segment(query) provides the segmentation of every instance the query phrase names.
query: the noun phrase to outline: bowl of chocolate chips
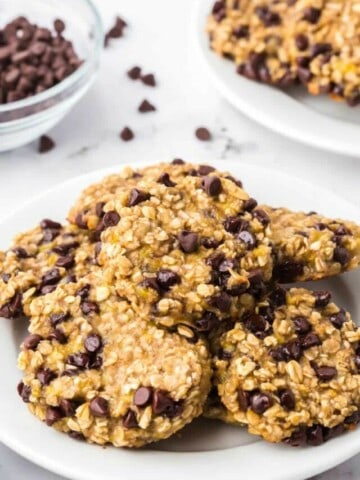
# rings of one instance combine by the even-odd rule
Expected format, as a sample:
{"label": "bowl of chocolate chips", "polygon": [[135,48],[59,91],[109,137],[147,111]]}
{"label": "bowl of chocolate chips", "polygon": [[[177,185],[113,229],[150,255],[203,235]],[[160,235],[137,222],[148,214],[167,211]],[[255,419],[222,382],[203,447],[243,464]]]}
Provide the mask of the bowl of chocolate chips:
{"label": "bowl of chocolate chips", "polygon": [[7,151],[28,143],[42,135],[60,121],[84,95],[94,80],[98,69],[100,53],[103,45],[103,34],[101,20],[94,5],[88,0],[4,0],[0,0],[0,151]]}

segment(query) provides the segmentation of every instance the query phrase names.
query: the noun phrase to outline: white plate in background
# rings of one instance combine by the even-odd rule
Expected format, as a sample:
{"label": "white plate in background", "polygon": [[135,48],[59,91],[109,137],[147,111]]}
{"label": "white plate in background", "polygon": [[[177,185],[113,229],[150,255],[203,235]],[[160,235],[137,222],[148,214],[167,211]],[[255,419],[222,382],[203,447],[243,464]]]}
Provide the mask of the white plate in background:
{"label": "white plate in background", "polygon": [[[256,437],[251,437],[242,429],[207,420],[198,420],[174,437],[150,447],[137,450],[106,448],[73,441],[69,437],[50,428],[30,414],[16,392],[16,386],[21,376],[16,366],[18,347],[25,335],[26,327],[24,323],[0,318],[0,362],[2,366],[0,376],[0,441],[31,461],[51,471],[75,480],[129,480],[142,478],[148,480],[180,480],[196,478],[202,480],[221,478],[228,480],[253,480],[261,478],[268,480],[301,480],[331,468],[360,452],[360,429],[334,439],[319,447],[297,448],[268,444]],[[316,210],[330,216],[346,218],[360,222],[360,209],[327,190],[279,172],[228,160],[211,163],[221,169],[226,169],[243,181],[247,190],[262,203],[268,203],[275,206],[284,205],[294,209]],[[0,249],[6,249],[15,234],[33,226],[45,217],[64,221],[68,209],[84,187],[117,170],[113,168],[97,171],[65,182],[34,198],[0,222]],[[333,292],[335,300],[349,310],[356,320],[360,315],[360,298],[358,294],[360,275],[358,271],[312,285],[316,289],[330,288]],[[131,166],[145,166],[144,162]]]}
{"label": "white plate in background", "polygon": [[252,119],[274,131],[294,140],[323,149],[347,155],[360,156],[360,143],[359,139],[360,125],[360,107],[350,107],[344,102],[337,102],[332,100],[325,95],[319,96],[312,96],[301,86],[292,88],[289,92],[282,91],[274,87],[249,80],[237,74],[234,62],[221,58],[210,49],[208,36],[205,31],[206,21],[215,0],[197,0],[192,23],[192,43],[196,45],[198,55],[205,65],[210,78],[219,92],[234,106]]}

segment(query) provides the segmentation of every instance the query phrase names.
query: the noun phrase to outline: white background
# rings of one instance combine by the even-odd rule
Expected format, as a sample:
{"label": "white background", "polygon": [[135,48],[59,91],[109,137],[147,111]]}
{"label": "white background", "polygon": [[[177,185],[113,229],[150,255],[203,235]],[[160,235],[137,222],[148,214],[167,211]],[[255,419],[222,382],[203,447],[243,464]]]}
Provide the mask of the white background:
{"label": "white background", "polygon": [[[36,143],[10,153],[0,154],[0,216],[19,206],[31,196],[61,181],[95,169],[127,163],[148,157],[154,161],[166,161],[178,156],[196,162],[205,162],[217,158],[222,158],[226,169],[226,160],[236,158],[240,162],[262,165],[287,172],[297,177],[322,185],[359,205],[360,159],[335,155],[307,147],[276,135],[249,120],[221,99],[210,83],[196,55],[190,38],[190,21],[194,0],[96,0],[106,26],[110,26],[116,13],[122,16],[130,23],[124,38],[113,42],[103,54],[99,77],[90,92],[62,123],[50,133],[57,143],[57,148],[48,154],[38,155]],[[0,480],[59,480],[60,478],[29,464],[0,444]],[[360,456],[317,478],[324,480],[360,478]],[[159,83],[156,88],[147,87],[138,82],[131,82],[125,72],[134,65],[140,65],[146,73],[154,72]],[[212,142],[199,142],[193,132],[199,126],[207,126],[214,136]],[[139,114],[136,108],[145,97],[159,109],[155,113]],[[119,132],[126,124],[134,130],[136,137],[132,142],[124,143],[118,137]]]}

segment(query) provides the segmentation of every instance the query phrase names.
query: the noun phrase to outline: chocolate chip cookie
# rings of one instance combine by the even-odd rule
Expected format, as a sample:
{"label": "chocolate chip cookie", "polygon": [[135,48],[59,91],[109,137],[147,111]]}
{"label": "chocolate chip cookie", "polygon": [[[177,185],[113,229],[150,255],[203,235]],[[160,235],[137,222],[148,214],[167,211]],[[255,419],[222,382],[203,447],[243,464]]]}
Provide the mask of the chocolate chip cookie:
{"label": "chocolate chip cookie", "polygon": [[215,382],[223,408],[210,411],[210,416],[219,416],[229,422],[247,426],[250,433],[261,436],[266,440],[272,442],[284,441],[294,445],[304,444],[317,445],[351,427],[359,421],[359,398],[360,376],[358,370],[360,365],[359,348],[360,332],[347,312],[331,302],[331,294],[325,291],[317,292],[294,288],[288,291],[278,287],[258,304],[254,312],[242,318],[233,329],[227,332],[214,342],[214,347],[217,352],[214,358]]}

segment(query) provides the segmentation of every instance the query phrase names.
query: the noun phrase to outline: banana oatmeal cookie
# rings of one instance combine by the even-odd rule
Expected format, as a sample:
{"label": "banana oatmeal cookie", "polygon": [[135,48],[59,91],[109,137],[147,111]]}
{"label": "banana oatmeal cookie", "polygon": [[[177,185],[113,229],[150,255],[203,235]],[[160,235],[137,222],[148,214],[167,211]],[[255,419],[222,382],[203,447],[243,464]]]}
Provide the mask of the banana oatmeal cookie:
{"label": "banana oatmeal cookie", "polygon": [[100,270],[95,268],[92,272],[76,283],[61,284],[52,292],[44,296],[40,296],[25,306],[25,312],[30,319],[29,336],[24,340],[18,363],[23,372],[23,379],[18,388],[19,394],[28,405],[31,412],[49,425],[68,434],[75,439],[85,439],[92,443],[136,447],[168,437],[202,413],[203,407],[210,385],[210,364],[207,346],[202,340],[192,344],[179,335],[170,333],[151,324],[146,316],[141,316],[133,310],[127,301],[118,297],[111,287],[106,284]]}
{"label": "banana oatmeal cookie", "polygon": [[311,94],[329,93],[335,99],[345,98],[349,105],[357,105],[360,100],[360,62],[359,58],[360,4],[358,0],[303,0],[292,1],[235,0],[215,1],[207,26],[212,49],[218,54],[231,59],[236,63],[238,73],[251,79],[285,88],[296,83],[303,83]]}
{"label": "banana oatmeal cookie", "polygon": [[262,436],[266,440],[272,442],[284,441],[293,445],[307,444],[316,445],[354,426],[359,421],[360,383],[360,351],[359,347],[360,331],[351,319],[349,314],[331,302],[331,294],[325,291],[317,292],[294,288],[288,291],[278,287],[263,301],[259,302],[254,312],[246,316],[213,344],[217,352],[214,358],[215,382],[223,408],[210,404],[208,415],[222,418],[229,422],[247,426],[250,433]]}
{"label": "banana oatmeal cookie", "polygon": [[271,239],[274,243],[275,261],[275,275],[279,281],[284,283],[298,281],[316,280],[332,276],[359,267],[360,263],[360,226],[352,222],[326,218],[314,212],[306,213],[294,212],[284,208],[273,208],[266,206],[260,207],[267,213],[271,220]]}

